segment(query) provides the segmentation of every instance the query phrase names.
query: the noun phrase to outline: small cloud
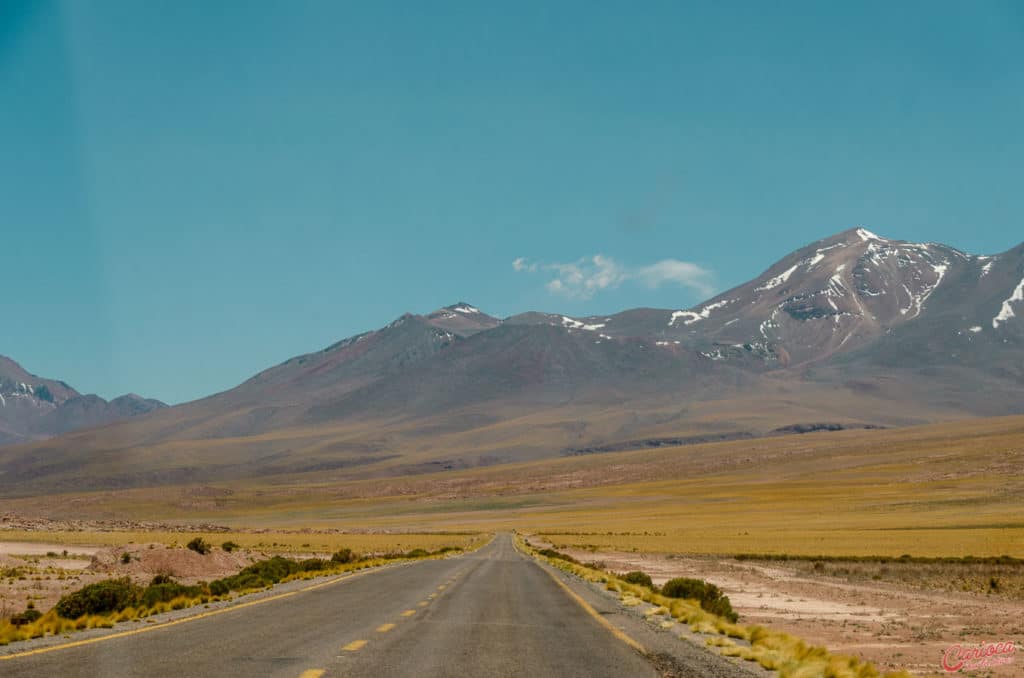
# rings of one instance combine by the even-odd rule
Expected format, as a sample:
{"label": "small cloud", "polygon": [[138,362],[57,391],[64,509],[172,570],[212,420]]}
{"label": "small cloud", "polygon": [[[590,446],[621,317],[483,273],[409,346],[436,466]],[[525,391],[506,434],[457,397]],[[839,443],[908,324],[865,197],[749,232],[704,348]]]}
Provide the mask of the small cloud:
{"label": "small cloud", "polygon": [[517,257],[512,263],[513,269],[518,272],[535,272],[537,269],[537,264],[528,262],[524,257]]}
{"label": "small cloud", "polygon": [[711,271],[696,264],[672,259],[663,260],[650,265],[632,268],[621,265],[612,258],[605,255],[599,254],[568,263],[543,263],[531,262],[522,257],[513,260],[513,269],[518,272],[535,273],[541,270],[554,275],[545,285],[549,291],[569,298],[588,299],[603,290],[616,288],[628,281],[634,280],[652,289],[671,284],[689,288],[704,296],[710,296],[713,290]]}
{"label": "small cloud", "polygon": [[705,296],[710,296],[714,290],[711,272],[697,264],[673,259],[666,259],[651,265],[641,267],[636,274],[637,279],[650,288],[657,288],[667,284],[675,284],[692,289]]}

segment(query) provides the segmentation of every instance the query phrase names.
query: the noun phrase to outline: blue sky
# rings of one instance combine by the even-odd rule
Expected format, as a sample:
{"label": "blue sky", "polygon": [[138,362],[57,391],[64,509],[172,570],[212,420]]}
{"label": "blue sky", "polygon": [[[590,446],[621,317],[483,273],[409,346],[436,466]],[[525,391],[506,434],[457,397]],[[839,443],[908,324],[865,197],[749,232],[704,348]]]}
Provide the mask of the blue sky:
{"label": "blue sky", "polygon": [[1023,240],[1024,6],[1017,2],[408,3],[278,2],[6,2],[0,3],[0,219],[3,284],[1,351],[32,371],[109,398],[129,390],[175,403],[229,388],[266,366],[387,322],[405,311],[424,312],[464,299],[499,317],[533,309],[584,315],[640,306],[684,308],[755,275],[792,249],[852,226],[864,225],[889,238],[941,241],[978,254],[1004,251]]}

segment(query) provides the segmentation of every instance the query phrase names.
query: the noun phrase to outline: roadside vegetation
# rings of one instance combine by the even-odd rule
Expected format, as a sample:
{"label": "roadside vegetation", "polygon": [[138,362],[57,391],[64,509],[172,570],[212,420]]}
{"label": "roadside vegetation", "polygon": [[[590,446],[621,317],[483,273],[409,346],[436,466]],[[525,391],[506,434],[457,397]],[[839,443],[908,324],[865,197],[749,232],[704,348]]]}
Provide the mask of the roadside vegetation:
{"label": "roadside vegetation", "polygon": [[435,551],[446,546],[464,549],[474,548],[488,538],[484,533],[464,531],[436,531],[412,533],[401,532],[377,533],[353,533],[338,531],[281,530],[239,530],[184,533],[170,530],[32,530],[10,529],[3,532],[4,541],[15,542],[61,544],[65,547],[82,546],[123,546],[129,544],[161,543],[169,547],[185,546],[198,538],[203,545],[220,544],[224,551],[239,549],[286,554],[331,553],[343,548],[349,548],[360,553],[374,553],[407,552],[418,548],[428,551]]}
{"label": "roadside vegetation", "polygon": [[[405,552],[393,551],[382,554],[358,554],[346,546],[338,550],[328,559],[312,558],[298,560],[281,556],[275,556],[253,563],[234,575],[209,582],[186,585],[165,574],[156,575],[146,586],[135,583],[128,577],[105,580],[90,584],[63,596],[51,610],[41,614],[30,601],[26,609],[0,622],[0,646],[13,642],[95,628],[109,628],[120,622],[137,621],[162,613],[218,602],[294,580],[342,574],[401,561],[443,557],[464,550],[453,546],[443,546],[433,551],[417,548]],[[210,545],[198,538],[188,543],[188,548],[201,553],[209,553]]]}
{"label": "roadside vegetation", "polygon": [[[882,674],[871,664],[854,657],[832,654],[826,648],[812,646],[791,635],[756,625],[748,626],[741,625],[726,596],[714,585],[701,580],[681,578],[668,581],[660,588],[653,585],[646,574],[638,571],[618,575],[606,571],[595,563],[581,563],[573,557],[553,549],[535,549],[526,541],[516,536],[517,546],[556,567],[590,582],[603,583],[607,590],[615,592],[625,606],[651,605],[648,614],[669,616],[674,621],[688,626],[692,632],[706,635],[706,644],[725,656],[738,657],[779,673],[780,678],[796,678],[806,676],[827,676],[831,678],[881,678]],[[885,678],[910,678],[906,672],[884,673]]]}

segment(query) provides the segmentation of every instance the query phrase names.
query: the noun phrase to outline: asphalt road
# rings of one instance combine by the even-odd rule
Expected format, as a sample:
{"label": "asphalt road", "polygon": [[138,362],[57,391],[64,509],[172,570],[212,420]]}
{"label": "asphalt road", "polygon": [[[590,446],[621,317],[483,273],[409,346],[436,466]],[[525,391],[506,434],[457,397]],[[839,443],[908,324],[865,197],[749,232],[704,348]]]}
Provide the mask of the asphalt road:
{"label": "asphalt road", "polygon": [[[406,676],[559,676],[615,677],[660,675],[644,656],[610,631],[541,566],[515,551],[509,535],[500,535],[489,545],[464,557],[424,561],[370,572],[306,590],[171,625],[151,627],[144,633],[112,634],[101,641],[46,650],[37,654],[0,660],[0,676],[13,678],[51,676],[184,676],[317,678],[321,676],[353,676],[379,678]],[[145,627],[118,625],[117,630]]]}

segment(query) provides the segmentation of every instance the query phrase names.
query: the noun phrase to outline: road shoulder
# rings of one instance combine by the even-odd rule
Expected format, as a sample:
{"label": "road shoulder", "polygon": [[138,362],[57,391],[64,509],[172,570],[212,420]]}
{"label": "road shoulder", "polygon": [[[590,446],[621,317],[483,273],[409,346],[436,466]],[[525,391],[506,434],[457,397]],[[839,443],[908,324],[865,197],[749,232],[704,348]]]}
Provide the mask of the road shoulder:
{"label": "road shoulder", "polygon": [[704,645],[704,637],[691,632],[686,625],[677,623],[668,628],[660,628],[661,616],[653,619],[643,614],[643,607],[625,607],[599,584],[591,583],[524,554],[523,557],[530,559],[575,594],[616,631],[642,647],[645,655],[666,678],[698,675],[713,678],[766,678],[775,674],[755,664],[735,658],[722,657]]}

